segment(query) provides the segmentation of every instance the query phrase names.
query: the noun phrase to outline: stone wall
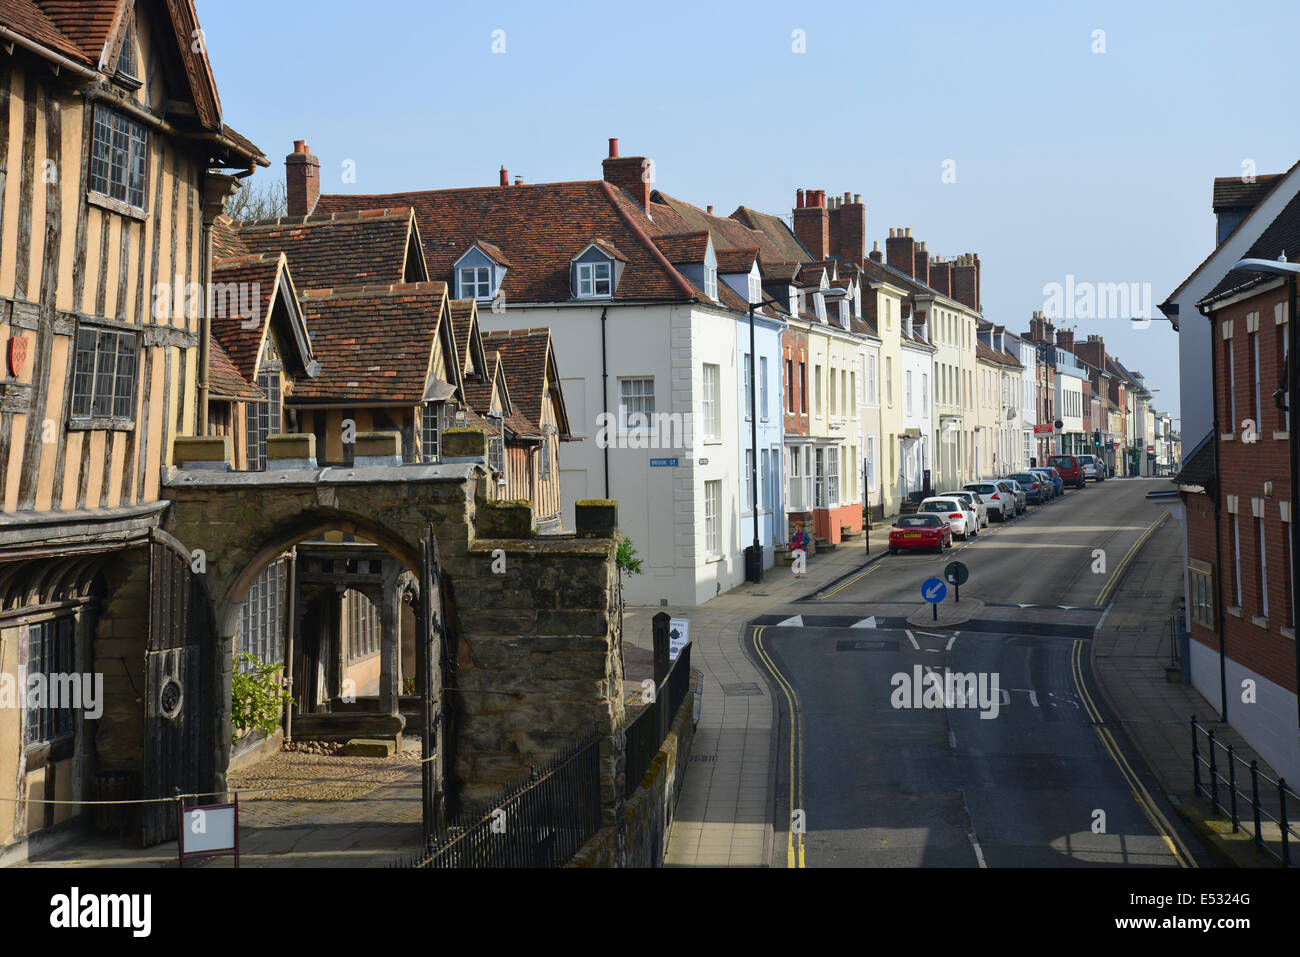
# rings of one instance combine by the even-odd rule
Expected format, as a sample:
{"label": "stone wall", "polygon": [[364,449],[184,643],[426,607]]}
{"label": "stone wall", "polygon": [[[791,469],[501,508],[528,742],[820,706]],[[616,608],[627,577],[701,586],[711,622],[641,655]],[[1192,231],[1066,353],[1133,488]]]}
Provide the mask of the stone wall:
{"label": "stone wall", "polygon": [[693,717],[695,682],[693,677],[689,692],[679,708],[668,734],[640,785],[624,805],[622,839],[618,827],[604,826],[579,852],[570,863],[569,867],[659,867],[663,864],[669,830],[684,781],[695,732]]}

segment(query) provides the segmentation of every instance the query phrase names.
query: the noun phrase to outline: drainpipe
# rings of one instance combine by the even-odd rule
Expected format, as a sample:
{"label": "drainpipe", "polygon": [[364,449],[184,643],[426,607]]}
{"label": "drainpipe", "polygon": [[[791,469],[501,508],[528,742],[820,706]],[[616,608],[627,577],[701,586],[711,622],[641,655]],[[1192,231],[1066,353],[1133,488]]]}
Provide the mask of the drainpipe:
{"label": "drainpipe", "polygon": [[[1228,714],[1226,688],[1226,645],[1221,530],[1222,484],[1220,474],[1220,424],[1218,416],[1217,396],[1213,402],[1212,429],[1214,472],[1214,497],[1213,502],[1215,537],[1216,599],[1216,620],[1219,637],[1221,707],[1221,721],[1228,723]],[[1217,345],[1214,335],[1217,329],[1212,315],[1207,315],[1211,325],[1211,383],[1218,383]]]}
{"label": "drainpipe", "polygon": [[292,726],[294,702],[292,699],[293,689],[294,633],[296,624],[297,558],[296,546],[289,551],[289,570],[287,590],[287,620],[285,646],[285,682],[292,698],[286,707],[285,734],[286,743],[292,743]]}
{"label": "drainpipe", "polygon": [[[602,406],[603,420],[608,428],[608,395],[607,382],[608,378],[607,363],[607,341],[606,330],[608,305],[602,309],[601,322],[602,366]],[[607,501],[610,497],[609,462],[609,443],[607,439],[603,450],[604,470],[604,497]]]}

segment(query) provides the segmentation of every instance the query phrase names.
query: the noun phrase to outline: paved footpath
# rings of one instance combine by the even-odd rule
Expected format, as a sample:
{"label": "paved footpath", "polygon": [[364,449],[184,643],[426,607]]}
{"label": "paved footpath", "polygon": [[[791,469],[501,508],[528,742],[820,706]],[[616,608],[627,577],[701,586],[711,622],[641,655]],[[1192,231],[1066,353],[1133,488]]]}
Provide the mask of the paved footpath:
{"label": "paved footpath", "polygon": [[856,571],[884,554],[885,528],[872,531],[872,553],[869,560],[860,541],[821,551],[808,560],[806,577],[795,577],[787,566],[778,565],[765,571],[764,581],[742,585],[699,606],[673,607],[645,606],[627,607],[624,622],[624,642],[636,648],[652,649],[651,619],[661,611],[690,620],[692,666],[704,674],[703,702],[690,763],[667,846],[665,866],[769,866],[772,846],[772,726],[774,713],[766,679],[742,649],[745,624],[770,608],[785,605]]}
{"label": "paved footpath", "polygon": [[[1190,716],[1215,729],[1216,739],[1232,746],[1245,761],[1259,760],[1260,769],[1275,779],[1276,774],[1231,726],[1220,723],[1218,705],[1207,701],[1192,685],[1168,680],[1165,667],[1170,666],[1172,634],[1168,622],[1183,602],[1183,563],[1180,524],[1171,517],[1144,543],[1121,579],[1108,612],[1091,642],[1092,669],[1109,709],[1172,802],[1205,839],[1221,865],[1257,866],[1268,862],[1245,845],[1244,835],[1232,836],[1227,814],[1212,811],[1207,800],[1195,796],[1192,768]],[[1152,519],[1157,518],[1163,506],[1152,503]]]}

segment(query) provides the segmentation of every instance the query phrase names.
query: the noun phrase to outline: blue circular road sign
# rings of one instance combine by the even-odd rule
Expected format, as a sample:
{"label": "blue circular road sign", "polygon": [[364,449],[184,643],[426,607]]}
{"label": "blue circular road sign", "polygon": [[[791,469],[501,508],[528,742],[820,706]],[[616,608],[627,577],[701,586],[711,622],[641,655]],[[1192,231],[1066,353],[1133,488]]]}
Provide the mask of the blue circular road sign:
{"label": "blue circular road sign", "polygon": [[927,602],[936,604],[941,602],[946,598],[947,586],[941,579],[932,577],[923,582],[921,589],[923,597]]}

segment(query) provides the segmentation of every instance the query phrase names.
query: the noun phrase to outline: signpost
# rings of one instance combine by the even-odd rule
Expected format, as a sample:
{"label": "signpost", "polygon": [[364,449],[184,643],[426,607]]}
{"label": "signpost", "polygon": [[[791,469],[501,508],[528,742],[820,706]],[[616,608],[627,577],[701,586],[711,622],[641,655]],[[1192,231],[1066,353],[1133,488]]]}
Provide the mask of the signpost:
{"label": "signpost", "polygon": [[969,568],[959,561],[953,561],[946,566],[944,573],[944,579],[949,583],[954,584],[955,600],[958,603],[960,599],[960,585],[965,583],[969,577]]}
{"label": "signpost", "polygon": [[947,593],[947,585],[940,579],[932,577],[923,582],[921,590],[924,599],[933,605],[934,620],[937,621],[937,604],[943,601]]}

